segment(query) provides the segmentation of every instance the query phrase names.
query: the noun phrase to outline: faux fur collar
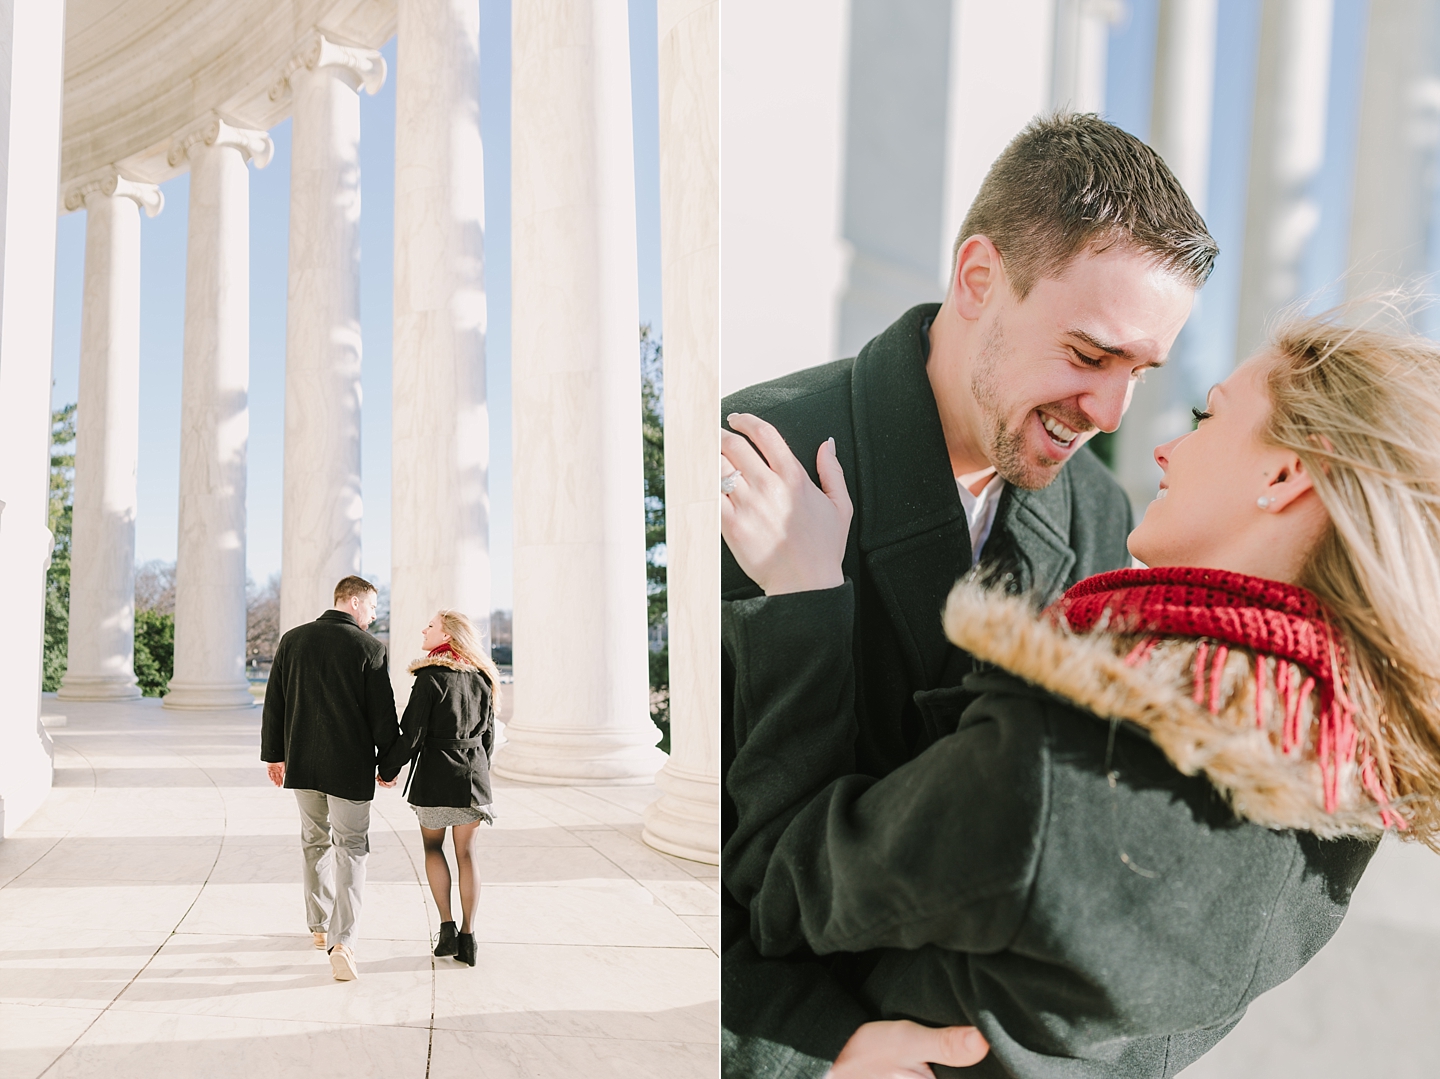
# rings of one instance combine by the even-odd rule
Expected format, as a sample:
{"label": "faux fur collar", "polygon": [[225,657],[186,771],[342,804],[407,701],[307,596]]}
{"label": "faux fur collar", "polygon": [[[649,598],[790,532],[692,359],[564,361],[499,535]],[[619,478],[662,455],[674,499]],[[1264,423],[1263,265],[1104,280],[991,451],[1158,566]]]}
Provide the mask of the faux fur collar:
{"label": "faux fur collar", "polygon": [[[1120,719],[1141,727],[1184,775],[1202,773],[1227,798],[1239,816],[1268,827],[1309,831],[1321,836],[1374,835],[1384,829],[1378,806],[1364,789],[1355,766],[1340,775],[1338,808],[1326,814],[1322,774],[1310,741],[1299,754],[1285,754],[1281,749],[1280,725],[1283,709],[1274,698],[1273,678],[1257,692],[1254,655],[1232,649],[1221,676],[1220,705],[1214,713],[1194,701],[1196,640],[1165,638],[1138,664],[1126,663],[1133,640],[1099,631],[1083,636],[1042,617],[1025,600],[996,593],[965,581],[951,591],[943,618],[947,636],[958,647],[1086,709],[1102,719]],[[1303,722],[1312,723],[1314,715],[1302,712]],[[1257,727],[1257,706],[1264,722]]]}
{"label": "faux fur collar", "polygon": [[479,668],[465,662],[454,654],[446,655],[441,655],[424,657],[413,662],[407,668],[409,672],[413,673],[422,668],[430,666],[437,666],[463,672],[478,672]]}

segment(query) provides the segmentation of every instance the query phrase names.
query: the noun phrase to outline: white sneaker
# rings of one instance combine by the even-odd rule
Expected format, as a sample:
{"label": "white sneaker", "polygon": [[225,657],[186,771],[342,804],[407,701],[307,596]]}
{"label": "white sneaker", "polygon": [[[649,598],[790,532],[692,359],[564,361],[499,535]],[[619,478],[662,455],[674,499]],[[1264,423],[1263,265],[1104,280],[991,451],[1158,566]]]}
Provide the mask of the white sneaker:
{"label": "white sneaker", "polygon": [[354,956],[350,949],[343,944],[337,944],[329,953],[334,979],[342,981],[354,980],[359,976]]}
{"label": "white sneaker", "polygon": [[327,945],[327,936],[326,932],[320,931],[313,932],[314,946],[317,950],[325,950]]}

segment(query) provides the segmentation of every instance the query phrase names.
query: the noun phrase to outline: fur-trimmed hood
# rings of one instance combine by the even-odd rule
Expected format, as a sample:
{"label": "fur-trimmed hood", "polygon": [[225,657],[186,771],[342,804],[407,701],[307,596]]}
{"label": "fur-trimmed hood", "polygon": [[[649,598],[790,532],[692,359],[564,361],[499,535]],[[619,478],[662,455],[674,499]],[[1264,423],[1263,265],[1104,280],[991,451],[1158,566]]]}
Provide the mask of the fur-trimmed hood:
{"label": "fur-trimmed hood", "polygon": [[[1204,668],[1203,642],[1183,637],[1161,637],[1135,663],[1135,637],[1098,630],[1083,636],[1049,618],[1040,617],[1026,600],[994,592],[967,580],[955,586],[947,602],[943,621],[948,639],[964,650],[1105,719],[1121,720],[1141,728],[1182,774],[1203,773],[1243,818],[1271,828],[1304,830],[1324,837],[1377,834],[1385,829],[1380,807],[1366,789],[1356,765],[1343,768],[1338,777],[1338,804],[1332,814],[1325,811],[1324,781],[1312,738],[1307,737],[1297,753],[1282,750],[1283,703],[1278,699],[1274,677],[1257,686],[1255,654],[1239,648],[1230,649],[1208,692],[1212,709],[1196,702],[1196,668]],[[1306,731],[1314,725],[1313,700],[1302,701],[1300,720]]]}
{"label": "fur-trimmed hood", "polygon": [[462,672],[481,673],[479,668],[466,662],[457,655],[452,653],[424,657],[409,664],[407,671],[413,673],[424,667],[436,666]]}

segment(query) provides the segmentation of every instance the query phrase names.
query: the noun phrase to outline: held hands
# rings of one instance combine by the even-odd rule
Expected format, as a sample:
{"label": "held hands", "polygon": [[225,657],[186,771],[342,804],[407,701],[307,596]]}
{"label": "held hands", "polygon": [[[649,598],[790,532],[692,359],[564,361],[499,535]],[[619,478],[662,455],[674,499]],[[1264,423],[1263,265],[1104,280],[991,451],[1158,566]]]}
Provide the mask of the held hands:
{"label": "held hands", "polygon": [[283,787],[285,771],[285,766],[284,762],[267,763],[267,773],[268,777],[273,784],[278,787]]}
{"label": "held hands", "polygon": [[977,1028],[971,1027],[930,1028],[908,1021],[886,1021],[863,1024],[848,1040],[825,1079],[933,1079],[934,1073],[927,1064],[932,1062],[953,1067],[967,1067],[977,1063],[989,1053],[989,1044]]}
{"label": "held hands", "polygon": [[733,487],[721,497],[721,532],[740,568],[769,595],[834,588],[844,583],[842,564],[853,508],[831,438],[818,448],[816,464],[822,487],[817,488],[774,426],[750,414],[733,414],[726,418],[734,431],[721,431],[722,476],[732,476]]}
{"label": "held hands", "polygon": [[376,781],[379,786],[386,788],[392,788],[396,786],[398,781],[398,777],[389,781],[384,780],[377,772]]}

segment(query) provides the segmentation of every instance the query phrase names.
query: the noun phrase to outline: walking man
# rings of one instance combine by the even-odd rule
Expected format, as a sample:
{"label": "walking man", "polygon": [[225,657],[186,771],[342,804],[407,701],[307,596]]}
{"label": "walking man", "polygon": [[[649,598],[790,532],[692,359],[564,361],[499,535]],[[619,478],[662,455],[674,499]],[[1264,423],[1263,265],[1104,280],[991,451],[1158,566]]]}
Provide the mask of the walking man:
{"label": "walking man", "polygon": [[261,756],[273,784],[294,790],[300,812],[306,916],[317,949],[328,945],[333,977],[344,982],[358,977],[354,949],[369,849],[368,830],[379,756],[389,749],[399,733],[385,647],[365,630],[376,615],[377,593],[373,585],[358,576],[346,576],[335,586],[334,606],[314,621],[285,632],[275,654],[264,702]]}

